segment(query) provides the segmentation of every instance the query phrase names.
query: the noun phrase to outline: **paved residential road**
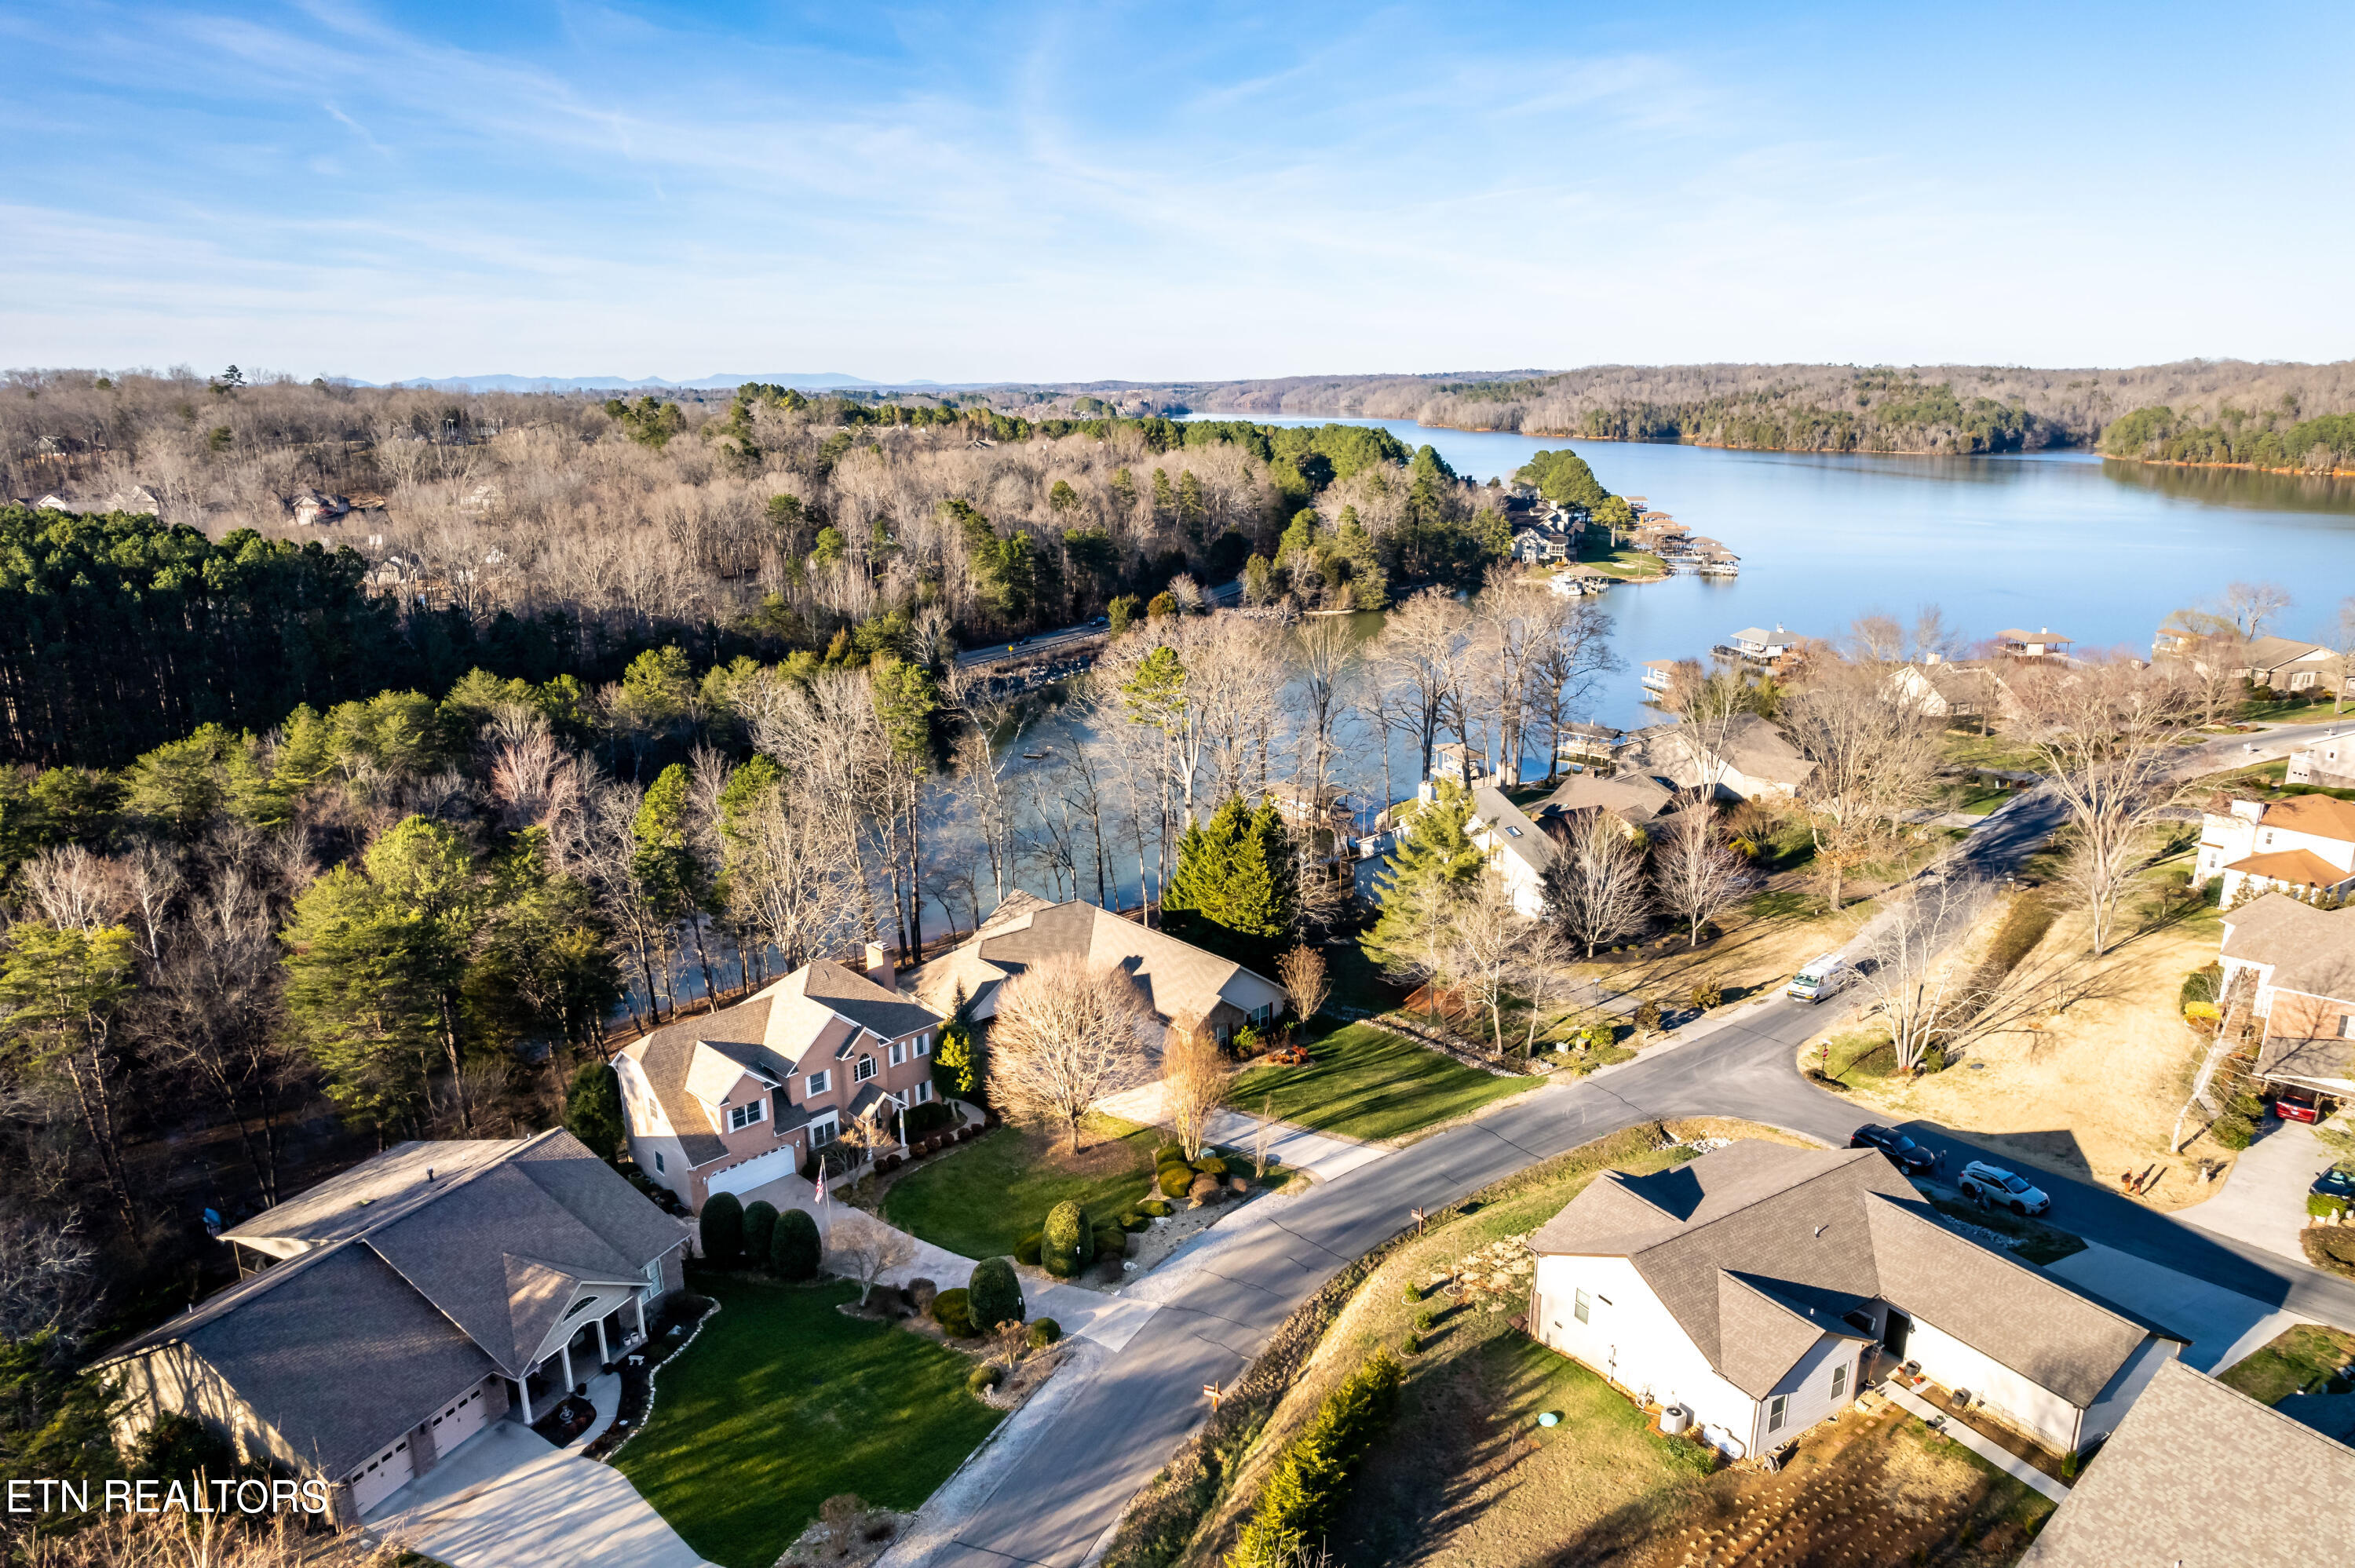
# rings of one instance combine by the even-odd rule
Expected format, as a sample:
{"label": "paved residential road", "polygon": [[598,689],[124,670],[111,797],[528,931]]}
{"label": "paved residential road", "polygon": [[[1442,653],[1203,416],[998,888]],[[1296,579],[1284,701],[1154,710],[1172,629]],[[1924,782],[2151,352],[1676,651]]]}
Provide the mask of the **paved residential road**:
{"label": "paved residential road", "polygon": [[[1502,1103],[1496,1110],[1280,1202],[1272,1218],[1194,1274],[1069,1403],[949,1543],[931,1558],[932,1568],[1014,1563],[1081,1568],[1115,1524],[1124,1506],[1207,1414],[1201,1385],[1235,1379],[1287,1315],[1343,1266],[1405,1228],[1411,1209],[1440,1207],[1532,1163],[1639,1122],[1694,1114],[1740,1116],[1840,1144],[1864,1118],[1854,1105],[1799,1076],[1794,1055],[1822,1021],[1814,1008],[1779,997],[1723,1014],[1690,1036],[1575,1083],[1552,1085]],[[2040,1172],[2057,1226],[2274,1307],[2355,1329],[2355,1284],[2147,1210],[2108,1189]],[[2000,877],[2057,827],[2062,811],[2047,789],[2027,791],[1973,832],[1958,857],[1979,874]],[[1945,1153],[1948,1171],[1986,1152],[1941,1128],[1912,1122],[1905,1130]],[[2196,770],[2232,765],[2246,756],[2240,738],[2208,747]],[[2263,736],[2265,753],[2275,757],[2326,726],[2313,726]]]}

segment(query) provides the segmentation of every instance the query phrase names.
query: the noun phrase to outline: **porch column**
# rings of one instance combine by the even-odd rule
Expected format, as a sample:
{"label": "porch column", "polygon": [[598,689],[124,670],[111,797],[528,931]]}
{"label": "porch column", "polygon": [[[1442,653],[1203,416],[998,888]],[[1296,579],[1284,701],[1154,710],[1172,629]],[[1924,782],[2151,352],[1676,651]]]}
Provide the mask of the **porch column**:
{"label": "porch column", "polygon": [[611,1353],[604,1328],[604,1319],[602,1313],[595,1321],[595,1325],[599,1349],[599,1363],[601,1368],[612,1360]]}
{"label": "porch column", "polygon": [[574,1384],[568,1340],[559,1349],[560,1364],[562,1372],[564,1394],[569,1395],[573,1392]]}
{"label": "porch column", "polygon": [[648,1337],[644,1309],[645,1290],[641,1289],[633,1293],[632,1300],[635,1314],[639,1340],[643,1341]]}
{"label": "porch column", "polygon": [[527,1426],[532,1424],[533,1416],[529,1402],[528,1386],[529,1369],[527,1369],[523,1376],[517,1379],[518,1404],[521,1411],[524,1424]]}

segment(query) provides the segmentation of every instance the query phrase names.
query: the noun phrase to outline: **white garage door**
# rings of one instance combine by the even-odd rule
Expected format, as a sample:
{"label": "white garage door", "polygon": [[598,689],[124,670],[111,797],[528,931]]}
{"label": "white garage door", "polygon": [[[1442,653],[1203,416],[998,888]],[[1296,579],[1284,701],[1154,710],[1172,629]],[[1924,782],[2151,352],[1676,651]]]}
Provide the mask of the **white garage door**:
{"label": "white garage door", "polygon": [[488,1425],[488,1383],[478,1384],[428,1422],[432,1432],[437,1464],[465,1440]]}
{"label": "white garage door", "polygon": [[740,1194],[796,1172],[797,1167],[794,1150],[789,1146],[755,1158],[710,1178],[707,1184],[708,1194],[727,1193]]}
{"label": "white garage door", "polygon": [[362,1515],[412,1478],[412,1459],[407,1436],[347,1477],[355,1511]]}

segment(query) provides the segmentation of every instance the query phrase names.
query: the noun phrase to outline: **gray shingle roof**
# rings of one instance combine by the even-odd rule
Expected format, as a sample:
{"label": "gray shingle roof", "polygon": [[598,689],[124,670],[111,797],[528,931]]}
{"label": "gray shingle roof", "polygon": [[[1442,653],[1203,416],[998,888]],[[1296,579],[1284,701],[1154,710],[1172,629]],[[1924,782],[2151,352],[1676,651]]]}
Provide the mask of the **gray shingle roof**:
{"label": "gray shingle roof", "polygon": [[1478,785],[1472,790],[1472,811],[1477,821],[1487,828],[1492,843],[1503,852],[1511,854],[1541,875],[1556,860],[1556,849],[1545,832],[1495,788]]}
{"label": "gray shingle roof", "polygon": [[1603,809],[1638,827],[1651,821],[1669,808],[1674,797],[1671,791],[1650,777],[1640,774],[1621,774],[1607,778],[1586,774],[1571,775],[1541,805],[1540,811],[1572,813],[1589,809]]}
{"label": "gray shingle roof", "polygon": [[726,1146],[684,1086],[699,1041],[709,1043],[733,1055],[741,1050],[770,1065],[772,1077],[792,1071],[790,1065],[774,1060],[762,1044],[772,1002],[766,991],[715,1013],[671,1023],[625,1048],[623,1053],[636,1060],[668,1118],[690,1167],[719,1160],[726,1152]]}
{"label": "gray shingle roof", "polygon": [[1165,1021],[1198,1021],[1209,1016],[1222,1002],[1243,1012],[1283,1002],[1283,988],[1258,973],[1182,940],[1079,900],[1053,906],[1019,892],[1009,898],[968,941],[932,960],[908,978],[911,989],[942,1014],[950,1011],[959,986],[977,1019],[993,1015],[996,985],[1014,973],[1057,958],[1072,957],[1093,966],[1118,966],[1142,987],[1154,1012]]}
{"label": "gray shingle roof", "polygon": [[2355,1450],[2179,1362],[2163,1364],[2020,1562],[2026,1568],[2310,1568],[2348,1561],[2355,1536]]}
{"label": "gray shingle roof", "polygon": [[1742,1139],[1688,1164],[1639,1178],[1606,1171],[1530,1238],[1537,1253],[1626,1257],[1712,1366],[1755,1398],[1764,1394],[1822,1332],[1854,1335],[1838,1319],[1876,1297],[1914,1314],[2081,1407],[2089,1406],[2150,1332],[2161,1330],[1948,1229],[1876,1150],[1819,1150]]}
{"label": "gray shingle roof", "polygon": [[2279,893],[2269,893],[2225,914],[2226,936],[2220,951],[2227,959],[2271,966],[2270,982],[2275,988],[2340,1001],[2355,1001],[2355,908],[2325,910]]}

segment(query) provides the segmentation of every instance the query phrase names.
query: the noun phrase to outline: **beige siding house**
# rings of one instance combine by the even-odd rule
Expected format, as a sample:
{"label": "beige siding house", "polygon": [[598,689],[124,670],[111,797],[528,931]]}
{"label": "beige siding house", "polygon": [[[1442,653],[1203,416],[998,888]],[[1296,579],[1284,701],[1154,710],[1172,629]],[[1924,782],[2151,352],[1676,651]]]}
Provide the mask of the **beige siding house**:
{"label": "beige siding house", "polygon": [[1879,1357],[1916,1361],[1932,1383],[1969,1393],[2001,1419],[2060,1453],[2076,1452],[2107,1433],[2182,1340],[1949,1229],[1877,1150],[1818,1150],[1743,1139],[1682,1166],[1640,1178],[1607,1171],[1530,1238],[1536,1256],[1529,1319],[1534,1336],[1646,1400],[1684,1406],[1705,1440],[1736,1458],[1774,1450],[1850,1404]]}
{"label": "beige siding house", "polygon": [[255,1272],[181,1316],[105,1352],[93,1367],[124,1391],[118,1419],[125,1436],[144,1430],[165,1411],[193,1416],[229,1439],[243,1465],[272,1465],[329,1482],[338,1521],[355,1523],[474,1434],[510,1414],[527,1423],[646,1337],[649,1314],[680,1282],[686,1231],[567,1132],[557,1130],[521,1139],[403,1143],[222,1234]]}
{"label": "beige siding house", "polygon": [[2318,795],[2301,795],[2275,803],[2233,800],[2225,812],[2204,812],[2194,875],[2201,883],[2221,875],[2222,903],[2228,907],[2242,897],[2277,890],[2310,898],[2355,889],[2355,803]]}

